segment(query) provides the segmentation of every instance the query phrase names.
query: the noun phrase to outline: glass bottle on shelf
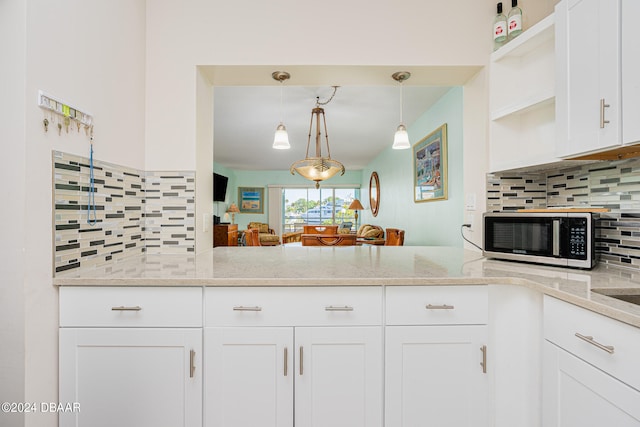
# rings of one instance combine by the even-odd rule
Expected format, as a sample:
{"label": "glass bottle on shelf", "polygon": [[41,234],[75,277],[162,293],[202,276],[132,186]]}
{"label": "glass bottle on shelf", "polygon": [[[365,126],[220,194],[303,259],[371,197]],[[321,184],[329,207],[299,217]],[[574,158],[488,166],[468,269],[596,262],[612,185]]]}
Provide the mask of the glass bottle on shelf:
{"label": "glass bottle on shelf", "polygon": [[502,1],[497,4],[497,14],[494,20],[493,31],[494,48],[493,49],[494,51],[503,45],[507,40],[507,17],[503,14]]}
{"label": "glass bottle on shelf", "polygon": [[522,10],[518,6],[517,0],[512,0],[512,7],[508,15],[508,39],[511,40],[521,34],[523,29],[522,24]]}

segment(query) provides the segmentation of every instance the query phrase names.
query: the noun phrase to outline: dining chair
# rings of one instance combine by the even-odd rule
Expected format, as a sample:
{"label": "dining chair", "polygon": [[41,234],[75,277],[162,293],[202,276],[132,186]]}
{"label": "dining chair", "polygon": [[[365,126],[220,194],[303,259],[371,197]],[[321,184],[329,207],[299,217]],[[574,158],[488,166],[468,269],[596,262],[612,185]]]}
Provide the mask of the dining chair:
{"label": "dining chair", "polygon": [[261,246],[259,236],[259,230],[256,228],[250,228],[245,231],[245,238],[246,246]]}
{"label": "dining chair", "polygon": [[403,246],[404,241],[404,237],[405,231],[400,229],[392,228],[386,228],[386,235],[385,246]]}

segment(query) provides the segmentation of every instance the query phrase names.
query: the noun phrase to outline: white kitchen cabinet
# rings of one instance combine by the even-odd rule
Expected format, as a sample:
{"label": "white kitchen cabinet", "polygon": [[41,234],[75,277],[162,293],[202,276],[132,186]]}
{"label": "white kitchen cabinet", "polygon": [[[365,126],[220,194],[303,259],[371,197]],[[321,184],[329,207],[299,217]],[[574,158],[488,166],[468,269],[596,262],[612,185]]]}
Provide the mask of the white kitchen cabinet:
{"label": "white kitchen cabinet", "polygon": [[295,427],[382,427],[383,392],[382,387],[383,368],[382,363],[382,331],[380,327],[302,327],[295,330],[296,359],[295,406]]}
{"label": "white kitchen cabinet", "polygon": [[170,426],[199,427],[202,423],[202,398],[201,329],[131,328],[60,328],[60,390],[59,401],[66,403],[77,402],[80,407],[78,412],[60,413],[59,422],[61,427],[74,426],[109,427]]}
{"label": "white kitchen cabinet", "polygon": [[488,375],[483,371],[483,349],[487,341],[487,327],[477,326],[386,326],[385,425],[403,427],[434,426],[471,427],[488,426],[489,406]]}
{"label": "white kitchen cabinet", "polygon": [[387,320],[385,330],[385,425],[402,427],[421,426],[489,426],[489,387],[487,353],[488,328],[486,324],[488,311],[486,286],[416,287],[387,287],[386,302]]}
{"label": "white kitchen cabinet", "polygon": [[640,125],[637,118],[640,113],[640,62],[638,55],[640,33],[636,21],[640,8],[636,0],[564,0],[556,6],[556,37],[557,83],[556,106],[557,156],[568,158],[619,148],[624,145],[638,143],[640,139]]}
{"label": "white kitchen cabinet", "polygon": [[[59,426],[123,426],[128,427],[151,426],[171,426],[198,427],[202,425],[202,290],[198,288],[111,288],[65,287],[60,289],[61,325],[59,332],[59,402],[79,403],[79,412],[60,412]],[[183,314],[179,320],[173,317],[175,313]]]}
{"label": "white kitchen cabinet", "polygon": [[301,427],[345,426],[381,427],[383,400],[382,307],[382,291],[380,287],[325,287],[221,288],[207,288],[205,295],[206,316],[205,331],[205,426],[212,427],[294,426]]}
{"label": "white kitchen cabinet", "polygon": [[636,22],[639,15],[640,17],[640,2],[636,0],[622,0],[621,10],[622,14],[622,52],[621,56],[622,64],[622,96],[623,114],[622,118],[623,128],[623,144],[629,144],[640,143],[640,109],[640,54],[640,33]]}
{"label": "white kitchen cabinet", "polygon": [[640,427],[640,375],[637,369],[637,362],[640,358],[640,330],[633,327],[547,296],[544,301],[543,394],[543,426],[548,427],[581,427],[587,425],[609,425],[619,427]]}
{"label": "white kitchen cabinet", "polygon": [[293,425],[293,386],[295,374],[293,360],[294,353],[293,328],[289,327],[269,328],[251,327],[217,327],[205,329],[204,338],[207,364],[205,384],[205,394],[207,402],[205,420],[205,426],[241,427],[245,426],[284,427]]}
{"label": "white kitchen cabinet", "polygon": [[555,154],[555,67],[554,26],[555,18],[552,14],[527,30],[492,54],[490,60],[490,171],[495,172],[524,167],[552,163],[558,161]]}
{"label": "white kitchen cabinet", "polygon": [[544,407],[543,426],[548,427],[574,427],[595,426],[640,427],[640,392],[636,390],[581,359],[547,341],[544,345],[544,358],[545,368],[543,386],[543,403]]}

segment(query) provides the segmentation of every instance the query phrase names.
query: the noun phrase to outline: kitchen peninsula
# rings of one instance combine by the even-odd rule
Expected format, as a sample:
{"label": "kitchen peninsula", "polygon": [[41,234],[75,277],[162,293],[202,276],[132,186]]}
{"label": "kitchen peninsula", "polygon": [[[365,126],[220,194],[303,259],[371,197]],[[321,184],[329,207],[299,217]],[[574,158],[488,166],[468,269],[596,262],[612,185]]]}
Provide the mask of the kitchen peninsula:
{"label": "kitchen peninsula", "polygon": [[[120,390],[110,395],[118,408],[136,402],[130,409],[151,423],[170,420],[172,425],[197,426],[250,425],[297,426],[315,425],[320,420],[346,420],[344,425],[397,426],[404,419],[429,415],[438,426],[455,417],[453,426],[549,426],[555,402],[561,402],[570,413],[576,406],[556,384],[565,371],[564,356],[600,367],[592,375],[606,373],[633,403],[639,398],[640,376],[631,370],[628,357],[638,357],[640,307],[590,291],[597,288],[620,290],[640,287],[640,279],[631,272],[602,266],[586,271],[489,260],[474,252],[452,247],[282,247],[219,248],[197,255],[139,255],[105,266],[64,272],[53,279],[60,288],[60,401],[83,399],[81,414],[61,414],[61,426],[98,419],[109,419],[115,415],[90,399],[98,400],[97,383]],[[144,391],[148,399],[133,398],[114,378],[128,373],[155,386]],[[583,339],[573,337],[574,332],[616,346],[612,357]],[[639,418],[638,414],[623,405],[615,410]],[[183,394],[171,397],[170,390],[184,390]],[[128,355],[125,362],[117,348]],[[576,341],[565,343],[566,335]]]}

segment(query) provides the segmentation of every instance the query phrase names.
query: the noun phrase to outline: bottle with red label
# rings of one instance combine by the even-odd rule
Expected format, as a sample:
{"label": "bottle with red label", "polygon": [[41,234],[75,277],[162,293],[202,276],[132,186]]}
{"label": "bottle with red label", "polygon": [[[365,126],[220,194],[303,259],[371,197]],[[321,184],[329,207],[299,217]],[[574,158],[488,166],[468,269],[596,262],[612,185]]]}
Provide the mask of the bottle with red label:
{"label": "bottle with red label", "polygon": [[522,11],[517,4],[517,0],[512,0],[512,8],[508,15],[508,39],[511,40],[521,34],[523,29],[522,22]]}
{"label": "bottle with red label", "polygon": [[503,45],[504,45],[507,40],[507,19],[503,13],[502,6],[502,1],[497,4],[497,14],[494,20],[493,31],[494,51]]}

